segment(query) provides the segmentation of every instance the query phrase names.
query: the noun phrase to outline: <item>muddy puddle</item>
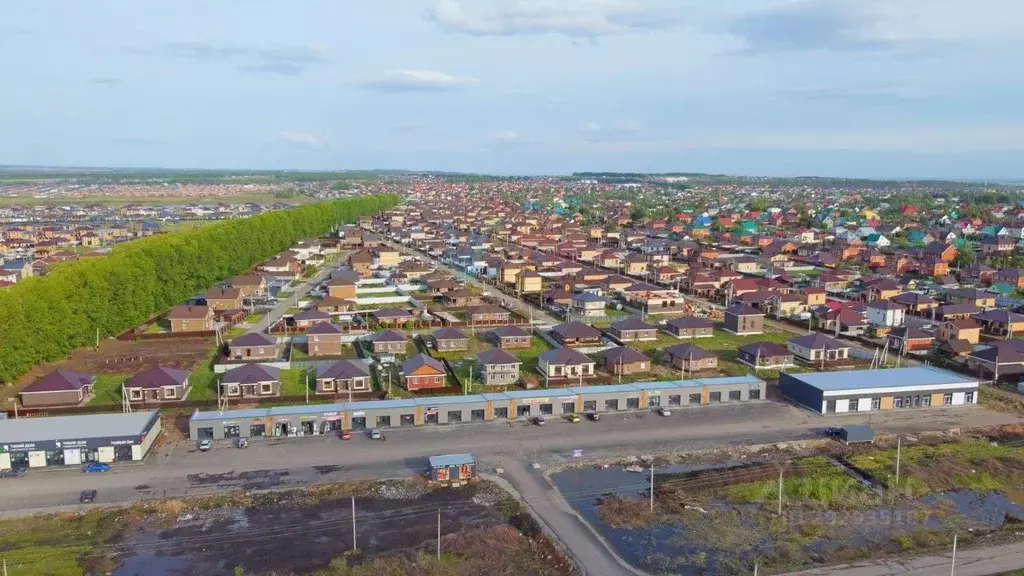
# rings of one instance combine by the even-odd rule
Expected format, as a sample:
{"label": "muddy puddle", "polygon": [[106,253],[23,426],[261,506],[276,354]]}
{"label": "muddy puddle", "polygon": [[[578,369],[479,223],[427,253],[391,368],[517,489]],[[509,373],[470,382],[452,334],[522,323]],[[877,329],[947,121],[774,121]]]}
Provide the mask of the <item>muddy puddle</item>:
{"label": "muddy puddle", "polygon": [[[259,505],[187,511],[176,516],[146,518],[119,546],[126,551],[114,576],[232,575],[240,565],[247,576],[272,572],[302,574],[325,568],[331,560],[344,555],[353,548],[351,499],[346,496],[299,502],[278,502]],[[457,490],[405,491],[392,489],[374,496],[356,498],[356,542],[361,559],[433,547],[436,542],[438,515],[440,509],[442,536],[469,529],[502,525],[507,522],[473,486]]]}
{"label": "muddy puddle", "polygon": [[[922,497],[890,501],[887,506],[861,507],[844,510],[813,510],[799,506],[785,507],[782,517],[775,515],[775,507],[757,504],[734,505],[724,502],[714,502],[690,509],[671,521],[635,528],[609,526],[600,519],[598,506],[603,495],[646,499],[649,493],[649,471],[629,472],[614,466],[605,469],[583,468],[564,470],[553,475],[552,480],[569,503],[605,538],[626,561],[649,573],[694,576],[713,574],[749,574],[755,562],[770,557],[790,558],[792,563],[807,565],[833,561],[853,551],[888,549],[915,535],[994,530],[1024,519],[1024,509],[1001,493],[965,490],[930,494]],[[750,466],[750,462],[731,462],[714,466],[696,465],[655,469],[655,476],[717,470],[724,471]]]}

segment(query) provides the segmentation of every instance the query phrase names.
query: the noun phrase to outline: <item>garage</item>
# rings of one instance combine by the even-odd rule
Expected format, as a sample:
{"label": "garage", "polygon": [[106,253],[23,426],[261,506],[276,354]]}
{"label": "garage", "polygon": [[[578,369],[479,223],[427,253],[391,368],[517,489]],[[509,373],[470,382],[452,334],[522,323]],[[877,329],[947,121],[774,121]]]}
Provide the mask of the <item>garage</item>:
{"label": "garage", "polygon": [[77,466],[90,461],[113,462],[143,460],[162,430],[159,411],[144,411],[131,413],[41,417],[0,420],[0,470],[12,468],[35,468],[61,466]]}

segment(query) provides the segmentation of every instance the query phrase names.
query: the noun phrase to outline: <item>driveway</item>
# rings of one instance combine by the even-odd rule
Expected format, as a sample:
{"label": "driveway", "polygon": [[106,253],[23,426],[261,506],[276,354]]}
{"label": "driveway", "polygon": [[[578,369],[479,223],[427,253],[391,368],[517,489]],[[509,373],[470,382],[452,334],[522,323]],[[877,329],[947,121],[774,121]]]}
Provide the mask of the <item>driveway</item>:
{"label": "driveway", "polygon": [[338,268],[333,263],[329,263],[312,278],[299,286],[286,298],[281,298],[278,304],[264,315],[259,321],[249,327],[248,332],[266,332],[273,323],[280,319],[289,308],[296,306],[298,301],[309,293],[312,288],[328,277],[332,271]]}

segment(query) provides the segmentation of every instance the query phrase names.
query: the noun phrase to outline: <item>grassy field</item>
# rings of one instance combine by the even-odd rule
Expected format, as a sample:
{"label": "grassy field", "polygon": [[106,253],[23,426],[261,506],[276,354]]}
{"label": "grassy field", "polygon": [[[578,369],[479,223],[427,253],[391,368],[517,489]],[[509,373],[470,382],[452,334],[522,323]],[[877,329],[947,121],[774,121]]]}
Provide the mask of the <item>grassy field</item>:
{"label": "grassy field", "polygon": [[93,389],[93,397],[88,401],[88,405],[118,405],[122,403],[122,396],[121,387],[122,383],[131,378],[132,374],[98,374],[96,377],[96,383]]}
{"label": "grassy field", "polygon": [[308,386],[310,394],[315,393],[315,373],[307,374],[307,371],[299,369],[285,369],[280,371],[280,394],[283,396],[297,396],[306,394],[307,388],[307,375],[308,377]]}
{"label": "grassy field", "polygon": [[895,485],[896,449],[883,450],[850,457],[851,463],[873,476],[887,488],[895,488],[910,495],[920,495],[930,492],[960,489],[997,490],[1020,492],[1020,477],[1024,472],[1024,449],[1019,445],[993,444],[983,440],[972,440],[967,442],[906,446],[901,451],[901,469],[899,485]]}
{"label": "grassy field", "polygon": [[12,575],[78,576],[84,574],[101,574],[108,573],[118,566],[116,559],[107,557],[97,550],[117,538],[127,524],[126,512],[115,509],[97,509],[85,513],[27,517],[0,522],[0,531],[3,535],[0,550]]}
{"label": "grassy field", "polygon": [[206,358],[194,367],[189,377],[189,382],[191,389],[188,398],[191,400],[196,400],[213,399],[217,397],[216,384],[218,380],[218,376],[214,373],[213,368],[214,361],[217,355],[217,349],[212,347]]}
{"label": "grassy field", "polygon": [[[791,474],[783,478],[783,498],[788,503],[811,503],[829,506],[848,506],[854,503],[872,502],[876,495],[840,468],[831,463],[823,457],[813,457],[798,460],[791,463]],[[778,496],[778,481],[774,479],[731,485],[724,489],[723,495],[736,504],[776,502]]]}

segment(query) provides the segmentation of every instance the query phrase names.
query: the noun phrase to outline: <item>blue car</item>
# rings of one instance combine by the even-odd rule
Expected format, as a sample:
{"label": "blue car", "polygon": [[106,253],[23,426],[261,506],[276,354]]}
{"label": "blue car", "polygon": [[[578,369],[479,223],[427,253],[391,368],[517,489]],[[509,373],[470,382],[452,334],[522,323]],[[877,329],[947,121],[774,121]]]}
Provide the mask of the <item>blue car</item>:
{"label": "blue car", "polygon": [[92,462],[83,466],[82,470],[86,473],[100,473],[109,471],[110,467],[108,464],[101,462]]}

